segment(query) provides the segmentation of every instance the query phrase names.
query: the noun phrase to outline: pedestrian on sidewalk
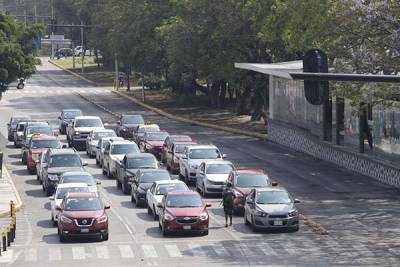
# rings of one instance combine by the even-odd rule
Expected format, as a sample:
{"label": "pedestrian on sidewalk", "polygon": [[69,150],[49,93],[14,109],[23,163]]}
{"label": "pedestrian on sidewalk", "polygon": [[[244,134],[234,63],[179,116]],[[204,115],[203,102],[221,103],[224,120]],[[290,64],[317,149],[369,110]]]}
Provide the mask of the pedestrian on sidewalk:
{"label": "pedestrian on sidewalk", "polygon": [[226,221],[225,227],[228,227],[228,216],[230,219],[230,226],[232,226],[232,221],[233,211],[234,201],[235,195],[232,189],[232,184],[229,182],[228,182],[224,191],[223,192],[223,205],[225,216],[225,223]]}

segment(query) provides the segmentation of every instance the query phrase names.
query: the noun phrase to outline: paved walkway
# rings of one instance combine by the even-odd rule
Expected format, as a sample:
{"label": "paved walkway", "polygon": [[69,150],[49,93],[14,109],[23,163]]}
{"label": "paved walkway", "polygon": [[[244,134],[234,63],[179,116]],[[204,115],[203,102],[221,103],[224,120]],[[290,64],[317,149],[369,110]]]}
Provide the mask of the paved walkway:
{"label": "paved walkway", "polygon": [[18,211],[22,203],[20,198],[13,183],[9,174],[7,170],[3,167],[2,177],[0,179],[0,233],[9,225],[10,219],[9,210],[10,212],[10,201],[13,201],[16,205]]}

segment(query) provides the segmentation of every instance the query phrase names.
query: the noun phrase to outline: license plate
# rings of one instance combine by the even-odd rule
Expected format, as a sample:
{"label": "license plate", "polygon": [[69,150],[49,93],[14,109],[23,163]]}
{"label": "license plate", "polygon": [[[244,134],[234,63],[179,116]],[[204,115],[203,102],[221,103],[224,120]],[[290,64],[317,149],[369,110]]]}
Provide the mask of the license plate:
{"label": "license plate", "polygon": [[283,224],[284,223],[280,220],[275,220],[274,223],[275,226],[282,226]]}
{"label": "license plate", "polygon": [[191,226],[183,226],[183,229],[186,230],[190,230],[191,228]]}
{"label": "license plate", "polygon": [[87,228],[82,228],[81,231],[81,233],[88,233],[89,231],[89,229]]}

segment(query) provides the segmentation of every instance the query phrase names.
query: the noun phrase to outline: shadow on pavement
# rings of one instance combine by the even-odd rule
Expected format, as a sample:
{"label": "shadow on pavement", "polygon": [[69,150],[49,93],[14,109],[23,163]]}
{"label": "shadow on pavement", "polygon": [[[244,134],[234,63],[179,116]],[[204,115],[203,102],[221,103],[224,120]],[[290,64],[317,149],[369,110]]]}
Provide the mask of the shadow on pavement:
{"label": "shadow on pavement", "polygon": [[50,218],[46,220],[40,220],[35,224],[39,227],[44,228],[52,228],[56,229],[57,228],[53,226],[51,221]]}
{"label": "shadow on pavement", "polygon": [[26,185],[27,184],[34,185],[40,185],[39,181],[36,180],[38,179],[28,179],[30,180],[25,180]]}
{"label": "shadow on pavement", "polygon": [[21,169],[17,170],[13,170],[12,173],[14,175],[22,176],[27,175],[29,175],[28,171],[26,170],[28,169]]}
{"label": "shadow on pavement", "polygon": [[44,205],[44,208],[50,211],[51,210],[51,206],[50,202],[46,202]]}
{"label": "shadow on pavement", "polygon": [[108,193],[120,196],[127,196],[120,191],[122,190],[117,189],[116,186],[104,186],[104,188],[103,186],[104,190],[108,191],[106,192]]}
{"label": "shadow on pavement", "polygon": [[41,188],[40,189],[28,190],[25,191],[25,192],[28,196],[40,198],[44,198],[46,197],[45,194]]}
{"label": "shadow on pavement", "polygon": [[130,201],[122,201],[120,202],[122,207],[133,209],[131,208],[135,208],[135,203],[133,203]]}
{"label": "shadow on pavement", "polygon": [[153,216],[148,214],[146,213],[148,212],[138,212],[140,213],[136,213],[136,216],[140,219],[145,220],[143,221],[154,222],[156,223],[158,221],[154,221]]}

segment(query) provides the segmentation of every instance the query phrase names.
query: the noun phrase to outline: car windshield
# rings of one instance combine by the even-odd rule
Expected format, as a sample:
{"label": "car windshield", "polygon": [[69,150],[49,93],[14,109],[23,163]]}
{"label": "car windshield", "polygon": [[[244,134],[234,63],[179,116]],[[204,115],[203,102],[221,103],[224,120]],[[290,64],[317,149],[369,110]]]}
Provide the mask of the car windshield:
{"label": "car windshield", "polygon": [[81,197],[77,198],[68,198],[65,204],[65,208],[63,208],[67,211],[89,211],[100,210],[103,208],[101,202],[99,198],[88,198]]}
{"label": "car windshield", "polygon": [[139,151],[139,150],[136,144],[132,143],[133,144],[115,144],[113,145],[111,150],[111,154],[121,154],[138,153]]}
{"label": "car windshield", "polygon": [[68,155],[54,155],[50,158],[49,167],[55,168],[53,167],[80,167],[82,166],[81,161],[79,155],[75,154],[72,154]]}
{"label": "car windshield", "polygon": [[30,127],[27,131],[28,135],[37,134],[43,134],[47,135],[52,136],[54,135],[53,130],[49,127]]}
{"label": "car windshield", "polygon": [[72,119],[78,116],[82,116],[82,112],[79,110],[76,110],[72,111],[65,111],[64,114],[64,118],[68,119]]}
{"label": "car windshield", "polygon": [[204,148],[202,149],[191,149],[189,153],[189,158],[192,159],[216,159],[220,157],[220,153],[219,153],[218,149],[212,148]]}
{"label": "car windshield", "polygon": [[183,153],[184,150],[187,145],[185,144],[175,144],[175,153]]}
{"label": "car windshield", "polygon": [[99,140],[104,137],[115,137],[116,135],[114,131],[107,131],[105,132],[95,132],[93,136],[93,140]]}
{"label": "car windshield", "polygon": [[137,158],[129,158],[127,161],[127,168],[130,169],[137,169],[141,168],[146,167],[156,168],[157,164],[157,160],[155,158],[149,157],[139,157]]}
{"label": "car windshield", "polygon": [[232,171],[233,167],[231,164],[208,164],[207,166],[206,173],[209,174],[228,174]]}
{"label": "car windshield", "polygon": [[282,190],[283,191],[271,191],[257,192],[256,199],[256,203],[259,204],[288,204],[292,202],[287,192]]}
{"label": "car windshield", "polygon": [[139,182],[142,183],[152,183],[156,181],[165,180],[169,180],[171,179],[170,174],[166,171],[158,172],[158,171],[156,172],[148,172],[142,173],[142,174],[139,179]]}
{"label": "car windshield", "polygon": [[63,199],[66,194],[70,192],[89,192],[89,188],[87,187],[69,187],[65,188],[61,188],[57,189],[56,197],[54,198],[59,199]]}
{"label": "car windshield", "polygon": [[122,124],[144,124],[144,121],[142,116],[138,115],[136,116],[123,116],[121,120]]}
{"label": "car windshield", "polygon": [[176,136],[171,136],[170,139],[172,142],[191,142],[192,140],[190,136],[182,135],[178,135]]}
{"label": "car windshield", "polygon": [[139,133],[151,132],[155,132],[160,131],[159,127],[157,126],[147,126],[145,127],[140,127],[138,130]]}
{"label": "car windshield", "polygon": [[163,141],[167,138],[168,134],[169,133],[163,132],[150,132],[152,133],[147,133],[147,138],[145,138],[149,141]]}
{"label": "car windshield", "polygon": [[237,180],[237,184],[235,184],[239,187],[245,187],[243,188],[250,187],[265,187],[269,185],[269,177],[263,174],[247,174],[249,175],[244,174],[242,175],[238,175]]}
{"label": "car windshield", "polygon": [[24,121],[28,121],[31,119],[27,117],[19,117],[17,118],[12,118],[11,123],[11,125],[16,125],[20,122]]}
{"label": "car windshield", "polygon": [[84,183],[88,185],[89,186],[96,185],[96,183],[94,179],[91,175],[71,175],[69,176],[63,176],[62,181],[62,183]]}
{"label": "car windshield", "polygon": [[103,127],[103,125],[100,119],[78,119],[80,120],[76,120],[75,127]]}
{"label": "car windshield", "polygon": [[56,148],[60,147],[60,141],[58,140],[32,140],[31,144],[31,148],[35,149],[38,148]]}
{"label": "car windshield", "polygon": [[170,191],[184,191],[189,190],[185,183],[176,183],[174,184],[160,184],[157,189],[156,191],[156,195],[163,195]]}
{"label": "car windshield", "polygon": [[178,208],[197,207],[203,207],[204,205],[200,196],[189,194],[191,195],[169,195],[167,198],[166,202],[166,206],[172,208]]}

